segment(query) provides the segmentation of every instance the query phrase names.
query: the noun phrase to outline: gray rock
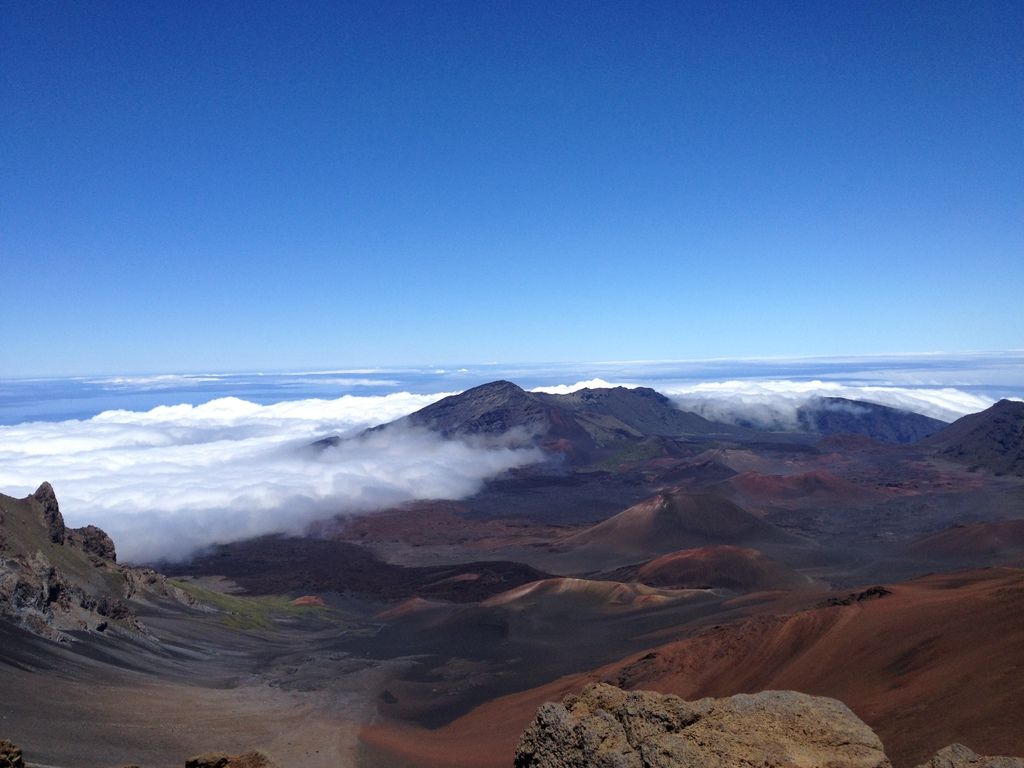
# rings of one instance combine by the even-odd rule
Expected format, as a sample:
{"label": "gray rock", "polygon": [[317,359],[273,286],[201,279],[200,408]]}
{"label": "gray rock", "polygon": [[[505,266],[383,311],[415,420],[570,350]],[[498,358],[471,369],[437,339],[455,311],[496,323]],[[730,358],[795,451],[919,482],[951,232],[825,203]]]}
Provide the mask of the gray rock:
{"label": "gray rock", "polygon": [[918,766],[918,768],[1024,768],[1024,758],[997,756],[981,756],[962,744],[954,743],[937,752],[928,763]]}
{"label": "gray rock", "polygon": [[49,483],[44,481],[30,498],[37,502],[40,508],[43,520],[49,531],[50,538],[54,543],[63,544],[66,530],[65,525],[54,490]]}
{"label": "gray rock", "polygon": [[22,754],[22,750],[11,742],[6,740],[0,740],[0,768],[24,768],[24,763]]}
{"label": "gray rock", "polygon": [[766,768],[892,768],[877,736],[840,701],[792,692],[769,692],[687,702],[675,696],[643,691],[626,692],[604,684],[589,685],[579,696],[569,696],[563,704],[544,704],[532,725],[523,734],[516,751],[515,766],[521,768],[725,768],[742,765]]}

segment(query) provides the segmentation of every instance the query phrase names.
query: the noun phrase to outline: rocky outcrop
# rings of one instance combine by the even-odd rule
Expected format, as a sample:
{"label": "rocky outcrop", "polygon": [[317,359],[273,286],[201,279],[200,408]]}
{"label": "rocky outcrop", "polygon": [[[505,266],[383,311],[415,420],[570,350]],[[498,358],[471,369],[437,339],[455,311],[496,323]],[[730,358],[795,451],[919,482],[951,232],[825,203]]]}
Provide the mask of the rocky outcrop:
{"label": "rocky outcrop", "polygon": [[220,752],[205,753],[188,759],[185,764],[185,768],[276,768],[276,764],[261,752],[255,750],[233,756]]}
{"label": "rocky outcrop", "polygon": [[30,498],[38,502],[44,524],[48,529],[50,540],[58,544],[63,544],[65,540],[66,528],[54,491],[50,483],[44,481]]}
{"label": "rocky outcrop", "polygon": [[134,632],[145,631],[128,602],[167,599],[189,605],[195,605],[195,599],[154,571],[117,565],[114,541],[99,527],[66,528],[52,485],[44,481],[33,494],[21,500],[0,495],[0,616],[33,633],[51,640],[65,642],[74,639],[68,632],[79,631],[105,632],[114,625]]}
{"label": "rocky outcrop", "polygon": [[69,544],[76,546],[92,558],[103,561],[116,562],[116,551],[113,541],[105,531],[93,525],[89,525],[76,529],[67,530]]}
{"label": "rocky outcrop", "polygon": [[134,567],[120,566],[119,570],[125,584],[123,596],[125,600],[132,600],[156,597],[168,599],[186,606],[204,609],[192,595],[174,584],[164,575],[152,569]]}
{"label": "rocky outcrop", "polygon": [[21,749],[9,741],[5,740],[0,740],[0,768],[24,768],[24,763]]}
{"label": "rocky outcrop", "polygon": [[[729,768],[733,766],[756,766],[763,768],[892,768],[877,735],[840,701],[789,691],[770,691],[691,701],[648,691],[627,691],[599,682],[588,686],[578,695],[570,695],[561,703],[542,704],[533,722],[522,735],[515,753],[515,768]],[[937,752],[929,762],[916,768],[1024,768],[1024,757],[981,757],[963,744],[953,744]]]}
{"label": "rocky outcrop", "polygon": [[999,756],[980,756],[966,746],[957,743],[946,747],[935,754],[929,762],[917,767],[919,768],[1024,768],[1024,758]]}
{"label": "rocky outcrop", "polygon": [[21,626],[38,635],[57,641],[68,641],[65,630],[105,630],[109,619],[123,621],[138,629],[133,612],[121,599],[107,594],[92,595],[54,566],[40,551],[30,556],[10,559],[0,558],[0,615],[5,614],[12,618]]}
{"label": "rocky outcrop", "polygon": [[533,724],[523,733],[515,754],[516,768],[680,768],[684,767],[750,765],[795,768],[890,768],[879,738],[843,704],[835,700],[792,692],[775,691],[687,702],[675,696],[643,691],[626,692],[605,684],[593,684],[577,696],[569,696],[563,704],[543,704]]}

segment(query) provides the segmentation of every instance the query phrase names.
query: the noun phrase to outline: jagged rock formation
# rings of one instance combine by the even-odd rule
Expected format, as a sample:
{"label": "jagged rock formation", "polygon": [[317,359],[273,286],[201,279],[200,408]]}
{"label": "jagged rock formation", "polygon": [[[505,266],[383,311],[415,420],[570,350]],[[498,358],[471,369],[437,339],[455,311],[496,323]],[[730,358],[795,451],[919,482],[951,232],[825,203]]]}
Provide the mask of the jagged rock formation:
{"label": "jagged rock formation", "polygon": [[165,598],[187,604],[194,603],[192,598],[166,581],[165,577],[148,570],[117,565],[114,543],[106,533],[94,526],[73,529],[66,526],[53,488],[44,481],[35,493],[21,500],[0,495],[0,615],[35,634],[56,641],[70,641],[69,631],[106,631],[112,623],[132,631],[145,631],[127,601],[135,599]]}
{"label": "jagged rock formation", "polygon": [[38,503],[43,520],[47,528],[51,541],[58,544],[64,543],[66,530],[63,518],[60,512],[55,493],[50,483],[44,481],[32,495],[31,498]]}
{"label": "jagged rock formation", "polygon": [[980,756],[967,747],[961,744],[952,744],[936,753],[929,762],[916,768],[1024,768],[1024,758],[998,756],[994,757]]}
{"label": "jagged rock formation", "polygon": [[791,692],[769,692],[687,702],[675,696],[642,691],[627,692],[605,684],[593,684],[577,696],[569,696],[563,704],[543,704],[533,724],[524,732],[516,751],[516,768],[659,768],[750,765],[796,768],[890,768],[879,738],[843,704],[835,700]]}

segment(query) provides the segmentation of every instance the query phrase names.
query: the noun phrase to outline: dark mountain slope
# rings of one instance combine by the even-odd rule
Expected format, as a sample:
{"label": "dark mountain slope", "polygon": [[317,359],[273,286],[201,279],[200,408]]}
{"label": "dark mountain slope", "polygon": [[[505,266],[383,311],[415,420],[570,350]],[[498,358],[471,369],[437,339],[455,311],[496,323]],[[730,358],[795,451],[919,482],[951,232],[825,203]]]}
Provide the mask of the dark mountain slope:
{"label": "dark mountain slope", "polygon": [[[646,438],[690,439],[717,436],[736,437],[748,434],[747,430],[709,421],[698,415],[679,410],[669,399],[649,388],[628,388],[586,389],[563,395],[529,392],[508,381],[495,381],[443,399],[394,422],[376,427],[371,431],[411,426],[429,429],[446,437],[493,438],[516,445],[538,445],[549,451],[563,454],[576,465],[609,458],[625,448]],[[320,448],[337,444],[341,438],[327,437],[313,444]]]}
{"label": "dark mountain slope", "polygon": [[440,400],[396,422],[428,428],[445,436],[499,435],[516,428],[531,436],[545,436],[565,425],[553,413],[558,407],[548,403],[508,381],[495,381]]}
{"label": "dark mountain slope", "polygon": [[1001,400],[986,410],[962,417],[937,433],[923,440],[923,444],[937,448],[943,456],[968,465],[987,469],[997,474],[1024,475],[1024,402]]}
{"label": "dark mountain slope", "polygon": [[588,423],[598,425],[614,432],[626,431],[641,436],[680,437],[684,436],[718,434],[738,434],[742,431],[730,426],[712,422],[696,414],[678,409],[668,398],[652,389],[645,387],[630,388],[616,387],[614,388],[582,389],[570,394],[560,395],[533,393],[541,401],[573,413]]}
{"label": "dark mountain slope", "polygon": [[873,403],[837,397],[824,397],[815,399],[799,408],[797,412],[798,423],[802,430],[822,435],[843,434],[863,435],[882,442],[893,443],[913,443],[939,431],[946,426],[946,422],[912,412]]}
{"label": "dark mountain slope", "polygon": [[161,564],[161,569],[170,575],[181,576],[221,575],[229,578],[251,594],[259,595],[295,592],[339,592],[388,601],[414,597],[463,602],[481,600],[514,587],[546,577],[546,573],[519,563],[504,561],[469,562],[447,566],[406,567],[383,562],[366,548],[348,542],[271,535],[217,546],[187,563]]}

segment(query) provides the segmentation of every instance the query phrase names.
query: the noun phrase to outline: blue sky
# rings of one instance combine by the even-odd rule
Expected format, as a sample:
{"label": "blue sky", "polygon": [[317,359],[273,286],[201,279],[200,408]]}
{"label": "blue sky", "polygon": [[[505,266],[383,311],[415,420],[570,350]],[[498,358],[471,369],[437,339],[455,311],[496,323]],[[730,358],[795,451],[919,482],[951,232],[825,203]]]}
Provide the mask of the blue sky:
{"label": "blue sky", "polygon": [[0,255],[4,287],[0,315],[0,375],[302,368],[326,366],[852,354],[1023,348],[1024,341],[1024,5],[1018,3],[255,3],[2,3],[0,18]]}

